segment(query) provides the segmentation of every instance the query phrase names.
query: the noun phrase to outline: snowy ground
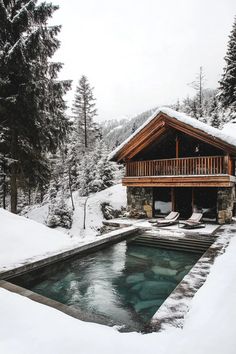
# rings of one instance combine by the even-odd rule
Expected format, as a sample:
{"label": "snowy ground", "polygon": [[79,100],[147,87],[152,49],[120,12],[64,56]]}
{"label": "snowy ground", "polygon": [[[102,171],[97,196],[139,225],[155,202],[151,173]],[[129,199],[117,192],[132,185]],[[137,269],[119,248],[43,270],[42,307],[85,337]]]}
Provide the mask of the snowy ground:
{"label": "snowy ground", "polygon": [[0,289],[0,353],[7,354],[96,354],[139,354],[143,353],[156,354],[165,354],[170,353],[185,354],[235,354],[236,341],[235,332],[235,325],[236,309],[235,305],[236,291],[235,273],[236,265],[236,225],[226,228],[225,232],[232,233],[232,238],[229,246],[224,254],[218,257],[205,284],[197,293],[194,298],[183,329],[170,329],[163,332],[144,335],[136,333],[119,333],[116,329],[96,324],[83,322],[70,317],[56,310],[2,289]]}
{"label": "snowy ground", "polygon": [[[236,308],[235,304],[236,292],[236,223],[231,226],[225,227],[224,232],[232,235],[231,241],[225,253],[217,258],[205,283],[192,300],[190,310],[186,317],[183,329],[169,329],[160,333],[155,333],[144,335],[137,333],[119,333],[116,329],[92,323],[86,323],[68,316],[56,310],[0,288],[0,353],[5,354],[116,354],[139,354],[143,353],[156,354],[223,354],[235,354],[236,343],[235,328]],[[34,258],[43,253],[48,253],[70,247],[79,242],[84,242],[97,233],[93,228],[98,227],[101,220],[100,204],[101,200],[114,201],[113,207],[119,208],[125,200],[125,190],[119,185],[92,196],[88,204],[88,232],[82,233],[80,227],[80,221],[82,217],[79,212],[72,231],[73,237],[58,231],[49,229],[40,223],[0,210],[0,261],[1,267],[6,267],[23,262],[28,258]],[[37,209],[30,215],[37,220],[42,221],[45,210]],[[83,206],[79,207],[81,200],[76,199],[77,210],[82,212]]]}

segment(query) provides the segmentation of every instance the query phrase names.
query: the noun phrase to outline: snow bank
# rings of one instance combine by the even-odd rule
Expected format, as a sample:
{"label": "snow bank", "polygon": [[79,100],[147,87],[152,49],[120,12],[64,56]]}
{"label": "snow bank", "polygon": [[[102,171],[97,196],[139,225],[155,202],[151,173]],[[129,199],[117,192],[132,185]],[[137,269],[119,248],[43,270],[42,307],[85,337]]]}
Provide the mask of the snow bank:
{"label": "snow bank", "polygon": [[232,145],[236,148],[236,135],[232,135],[213,127],[194,118],[190,117],[184,113],[179,112],[167,107],[161,107],[156,110],[137,130],[122,143],[108,156],[110,160],[114,159],[118,152],[135,136],[146,126],[154,119],[155,119],[158,114],[162,113],[183,123],[190,126],[200,130],[206,133],[211,136],[219,139]]}
{"label": "snow bank", "polygon": [[18,216],[0,208],[0,271],[2,271],[12,267],[20,265],[30,259],[34,259],[60,251],[69,248],[78,243],[78,240],[55,230],[49,228],[32,220],[30,220],[24,217]]}
{"label": "snow bank", "polygon": [[235,235],[236,227],[231,230],[234,236],[225,254],[218,257],[205,284],[197,293],[194,298],[183,329],[170,329],[164,332],[145,335],[137,333],[119,333],[115,329],[96,324],[83,322],[70,317],[56,310],[2,289],[0,289],[0,353],[9,354],[66,354],[118,354],[122,353],[127,354],[167,354],[171,353],[178,354],[223,354],[235,354],[236,341],[235,332],[235,325],[236,309],[235,305],[236,289],[235,275],[236,263],[236,239]]}

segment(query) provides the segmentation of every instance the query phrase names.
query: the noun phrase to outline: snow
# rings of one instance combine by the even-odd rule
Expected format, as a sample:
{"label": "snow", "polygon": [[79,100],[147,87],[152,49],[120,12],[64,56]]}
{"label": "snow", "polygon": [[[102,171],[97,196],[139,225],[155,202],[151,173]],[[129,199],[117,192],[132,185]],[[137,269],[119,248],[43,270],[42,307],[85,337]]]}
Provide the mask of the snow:
{"label": "snow", "polygon": [[[183,329],[177,328],[168,329],[162,332],[143,335],[139,333],[120,333],[114,328],[96,324],[83,322],[68,316],[54,309],[0,288],[0,353],[9,354],[63,354],[67,353],[74,354],[116,354],[120,353],[135,354],[147,353],[152,354],[167,354],[171,353],[180,354],[201,354],[206,353],[223,354],[234,354],[236,345],[235,328],[236,306],[235,308],[236,286],[235,278],[236,260],[235,254],[236,250],[236,224],[225,227],[224,233],[233,234],[230,243],[225,253],[217,258],[205,283],[192,300],[190,310],[186,317]],[[17,218],[17,224],[21,225],[21,218]],[[35,232],[38,232],[35,223]],[[19,253],[24,252],[19,248]]]}
{"label": "snow", "polygon": [[236,120],[233,121],[225,124],[222,130],[223,133],[227,135],[229,135],[235,138],[236,136]]}
{"label": "snow", "polygon": [[123,125],[119,125],[115,127],[110,130],[109,134],[110,134],[115,131],[123,128]]}
{"label": "snow", "polygon": [[219,139],[223,142],[226,142],[232,146],[236,147],[236,135],[232,135],[228,133],[213,127],[196,119],[190,117],[184,113],[179,112],[167,107],[161,107],[156,110],[137,130],[122,143],[112,152],[110,153],[109,157],[110,161],[114,159],[119,151],[130,141],[144,128],[154,119],[155,119],[158,114],[162,113],[183,123],[204,132],[213,137]]}
{"label": "snow", "polygon": [[86,198],[78,196],[78,193],[74,193],[75,203],[75,209],[73,217],[73,223],[72,227],[69,231],[63,228],[51,229],[44,225],[47,217],[48,209],[48,204],[31,209],[27,215],[28,218],[18,216],[0,208],[0,223],[1,227],[0,236],[1,247],[0,260],[0,271],[5,271],[14,267],[19,266],[27,262],[43,258],[54,254],[92,241],[99,233],[99,229],[102,225],[103,217],[100,205],[103,202],[108,202],[116,209],[120,209],[126,205],[126,188],[119,184],[111,187],[90,196],[87,201],[86,212],[86,230],[83,229],[84,209],[84,205]]}
{"label": "snow", "polygon": [[[78,192],[73,193],[73,197],[75,206],[75,211],[74,211],[72,227],[69,232],[72,236],[82,238],[86,238],[86,240],[96,237],[102,224],[103,217],[101,209],[101,203],[107,202],[115,209],[121,210],[121,207],[126,207],[126,187],[123,187],[120,183],[97,193],[90,195],[89,198],[85,197],[80,197]],[[31,219],[32,219],[41,223],[45,223],[46,221],[48,210],[48,206],[46,203],[45,205],[36,207],[26,214]],[[84,206],[86,202],[86,230],[83,229],[84,217]],[[67,229],[57,228],[61,231],[69,233]],[[70,203],[70,200],[67,201]]]}
{"label": "snow", "polygon": [[0,223],[1,227],[0,236],[1,249],[0,256],[0,271],[6,270],[16,266],[23,265],[26,261],[39,259],[43,256],[49,255],[72,247],[78,243],[78,240],[58,231],[49,228],[32,220],[13,214],[0,208]]}

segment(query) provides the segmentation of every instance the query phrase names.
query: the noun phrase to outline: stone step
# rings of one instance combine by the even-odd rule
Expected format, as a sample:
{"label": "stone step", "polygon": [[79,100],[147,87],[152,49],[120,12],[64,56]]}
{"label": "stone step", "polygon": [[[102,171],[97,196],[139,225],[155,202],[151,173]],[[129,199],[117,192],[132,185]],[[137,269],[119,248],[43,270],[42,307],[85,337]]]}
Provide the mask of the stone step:
{"label": "stone step", "polygon": [[168,243],[188,245],[195,245],[197,247],[199,246],[207,248],[210,246],[211,246],[212,242],[206,243],[198,242],[194,242],[186,240],[175,240],[165,239],[157,238],[159,239],[143,238],[138,238],[135,240],[143,241],[144,243],[147,242],[152,242],[154,243],[159,242]]}
{"label": "stone step", "polygon": [[183,251],[195,253],[199,253],[201,254],[205,252],[206,250],[205,248],[201,249],[197,249],[194,247],[191,248],[190,246],[186,247],[180,245],[166,244],[161,244],[155,243],[157,244],[150,244],[136,241],[134,244],[142,246],[152,247],[157,248],[161,248],[169,250]]}
{"label": "stone step", "polygon": [[145,244],[145,243],[152,244],[169,244],[176,245],[187,246],[191,246],[193,247],[206,249],[210,246],[208,245],[207,245],[199,243],[199,244],[188,242],[178,242],[167,240],[158,239],[154,241],[155,240],[145,239],[146,240],[141,239],[137,238],[139,239],[134,240],[134,242],[141,242]]}
{"label": "stone step", "polygon": [[162,249],[178,251],[187,252],[203,254],[205,251],[206,250],[201,250],[193,248],[187,248],[179,246],[167,245],[158,244],[154,245],[145,245],[141,243],[137,243],[137,245],[148,247],[151,247],[160,249],[160,248]]}
{"label": "stone step", "polygon": [[210,245],[215,241],[213,240],[204,240],[198,239],[180,238],[175,238],[163,237],[148,235],[144,235],[146,236],[138,236],[138,239],[141,240],[145,240],[147,239],[155,241],[157,240],[161,240],[166,241],[166,240],[176,242],[183,242],[195,244],[199,244],[206,245],[206,246]]}

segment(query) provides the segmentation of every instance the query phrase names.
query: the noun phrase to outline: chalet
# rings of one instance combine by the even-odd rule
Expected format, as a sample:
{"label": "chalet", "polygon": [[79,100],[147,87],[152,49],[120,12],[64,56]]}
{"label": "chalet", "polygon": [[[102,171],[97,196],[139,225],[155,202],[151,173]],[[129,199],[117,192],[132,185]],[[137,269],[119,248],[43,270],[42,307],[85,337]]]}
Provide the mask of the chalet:
{"label": "chalet", "polygon": [[236,148],[236,136],[226,134],[222,131],[183,114],[168,108],[160,108],[151,117],[110,155],[110,160],[125,164],[126,172],[122,182],[127,188],[127,197],[128,207],[142,211],[145,204],[151,207],[153,217],[166,214],[173,210],[180,212],[181,218],[187,218],[195,211],[202,211],[205,218],[214,220],[221,224],[230,222],[235,212],[235,189],[236,183],[235,170]]}

